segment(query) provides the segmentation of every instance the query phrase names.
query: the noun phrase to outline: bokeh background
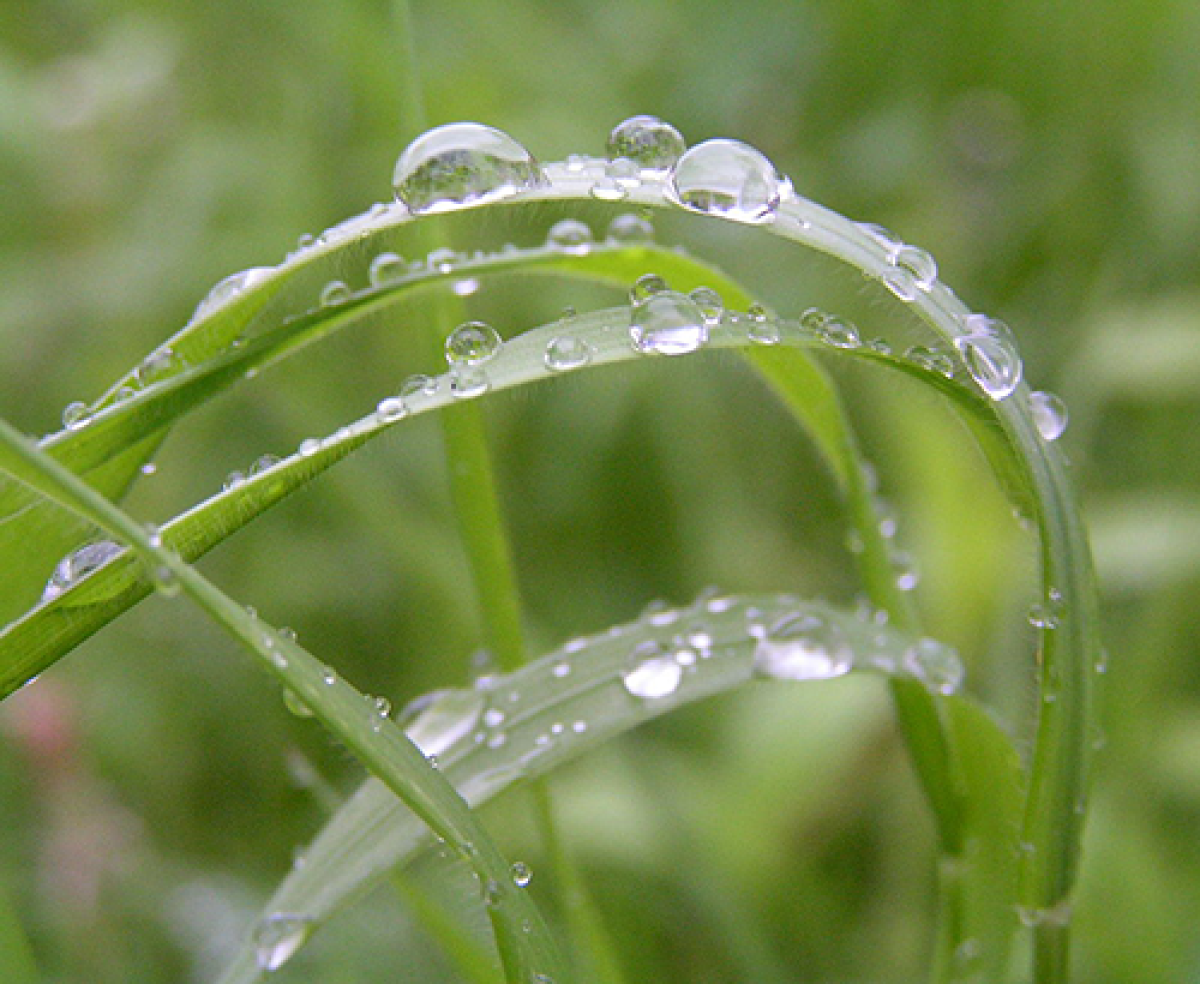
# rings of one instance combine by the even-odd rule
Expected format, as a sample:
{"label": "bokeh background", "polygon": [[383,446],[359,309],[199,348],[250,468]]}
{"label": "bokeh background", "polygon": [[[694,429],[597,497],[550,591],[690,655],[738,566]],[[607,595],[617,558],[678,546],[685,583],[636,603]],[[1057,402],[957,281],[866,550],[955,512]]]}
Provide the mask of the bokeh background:
{"label": "bokeh background", "polygon": [[[1102,984],[1200,981],[1200,654],[1194,599],[1200,589],[1200,6],[1188,0],[962,2],[443,0],[413,6],[428,119],[483,121],[512,132],[544,160],[601,151],[609,128],[634,112],[672,120],[690,141],[730,135],[760,147],[805,195],[933,250],[945,278],[968,303],[1015,326],[1031,380],[1066,397],[1073,420],[1064,439],[1093,528],[1111,657],[1104,706],[1106,739],[1079,900],[1077,979]],[[391,167],[414,128],[403,112],[404,44],[386,2],[5,0],[0,19],[0,413],[29,432],[53,431],[67,402],[93,398],[184,322],[210,284],[236,269],[279,261],[297,240],[389,196]],[[150,599],[0,708],[0,969],[28,944],[49,982],[207,982],[326,810],[361,774],[313,723],[289,716],[273,683],[183,603]],[[568,770],[554,786],[568,836],[620,944],[630,981],[915,981],[924,971],[932,906],[931,833],[878,680],[758,688],[676,714]],[[736,360],[707,356],[585,376],[491,400],[487,406],[535,651],[634,616],[652,599],[686,602],[709,583],[730,591],[787,590],[853,603],[856,594],[833,485],[803,440]],[[351,460],[223,546],[204,566],[227,591],[282,624],[366,691],[404,700],[469,678],[480,640],[475,605],[450,517],[436,425],[423,420]],[[961,428],[936,401],[897,379],[833,365],[923,576],[916,592],[931,630],[964,652],[970,688],[1027,736],[1034,633],[1024,617],[1034,593],[1034,553]],[[180,427],[128,504],[148,520],[166,519],[217,489],[226,474],[363,414],[411,372],[431,369],[396,319],[359,330],[244,387]],[[714,257],[785,313],[818,304],[857,320],[864,334],[902,340],[913,330],[890,297],[830,262],[681,216],[666,216],[658,236]],[[447,981],[453,978],[387,892],[342,916],[276,977],[281,981]],[[545,321],[564,305],[616,304],[614,292],[516,282],[484,288],[471,303],[505,333]],[[562,210],[518,208],[447,230],[466,248],[537,243]],[[487,812],[506,849],[540,866],[525,799],[515,794]],[[601,229],[615,210],[597,205],[573,212]],[[363,283],[367,256],[334,272]],[[421,877],[455,879],[433,859]]]}

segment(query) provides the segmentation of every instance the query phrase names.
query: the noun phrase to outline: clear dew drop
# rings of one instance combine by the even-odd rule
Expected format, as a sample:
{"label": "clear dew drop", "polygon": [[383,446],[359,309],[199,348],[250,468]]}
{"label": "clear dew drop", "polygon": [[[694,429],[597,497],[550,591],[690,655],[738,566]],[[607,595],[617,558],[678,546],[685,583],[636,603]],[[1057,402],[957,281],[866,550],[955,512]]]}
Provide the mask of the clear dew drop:
{"label": "clear dew drop", "polygon": [[218,282],[199,303],[193,313],[191,320],[196,321],[208,315],[218,308],[231,301],[245,291],[261,283],[276,270],[270,267],[253,267],[231,275]]}
{"label": "clear dew drop", "polygon": [[931,290],[937,279],[938,269],[935,259],[929,252],[921,248],[909,245],[901,245],[889,254],[889,263],[899,271],[907,272],[913,286],[925,292]]}
{"label": "clear dew drop", "polygon": [[290,688],[286,688],[283,692],[283,701],[285,706],[290,713],[297,717],[305,719],[312,718],[314,714],[310,707]]}
{"label": "clear dew drop", "polygon": [[429,270],[442,274],[450,274],[461,261],[462,257],[455,251],[448,247],[441,247],[431,251],[426,258],[425,264]]}
{"label": "clear dew drop", "polygon": [[965,674],[963,664],[953,649],[932,639],[925,638],[918,641],[906,651],[904,658],[904,669],[931,690],[946,695],[953,695],[961,689]]}
{"label": "clear dew drop", "polygon": [[675,693],[683,677],[683,668],[657,643],[649,642],[636,647],[631,659],[631,667],[623,676],[624,688],[632,695],[641,699],[652,700],[665,698]]}
{"label": "clear dew drop", "polygon": [[348,285],[340,280],[333,280],[324,285],[319,296],[319,302],[322,307],[329,307],[339,305],[348,301],[351,296],[351,291]]}
{"label": "clear dew drop", "polygon": [[1004,322],[978,314],[971,314],[964,321],[964,334],[954,340],[971,376],[990,398],[997,401],[1004,400],[1014,392],[1022,379],[1023,367],[1012,332]]}
{"label": "clear dew drop", "polygon": [[826,317],[816,329],[818,337],[827,344],[837,348],[848,349],[858,348],[861,344],[861,338],[857,327],[852,323],[833,317]]}
{"label": "clear dew drop", "polygon": [[654,242],[654,228],[650,221],[637,213],[623,213],[614,217],[609,224],[606,231],[606,241],[626,245],[646,245]]}
{"label": "clear dew drop", "polygon": [[938,373],[948,378],[953,378],[954,364],[950,357],[947,353],[922,345],[910,347],[905,354],[909,360],[924,368]]}
{"label": "clear dew drop", "polygon": [[906,551],[900,550],[894,550],[891,554],[890,561],[896,581],[896,585],[899,590],[907,592],[915,589],[919,583],[920,573],[915,557]]}
{"label": "clear dew drop", "polygon": [[526,887],[532,881],[532,872],[529,866],[523,862],[517,861],[512,864],[511,868],[511,872],[514,884],[518,887]]}
{"label": "clear dew drop", "polygon": [[80,401],[75,401],[65,407],[62,414],[62,424],[68,430],[78,430],[90,423],[92,418],[87,403]]}
{"label": "clear dew drop", "polygon": [[556,371],[567,371],[579,368],[589,363],[593,355],[593,348],[587,341],[573,336],[565,335],[554,338],[548,342],[544,354],[545,365],[550,369]]}
{"label": "clear dew drop", "polygon": [[282,968],[303,945],[312,931],[314,923],[311,917],[288,913],[275,913],[260,921],[255,928],[253,936],[256,963],[260,970],[272,972]]}
{"label": "clear dew drop", "polygon": [[416,374],[405,379],[400,386],[399,395],[406,403],[417,397],[429,397],[435,395],[438,389],[438,382],[436,378],[422,374]]}
{"label": "clear dew drop", "polygon": [[653,295],[665,292],[669,289],[664,279],[656,274],[648,273],[638,278],[630,290],[630,302],[635,305],[648,299]]}
{"label": "clear dew drop", "polygon": [[405,727],[406,733],[427,757],[443,756],[453,746],[474,733],[484,715],[485,697],[475,690],[444,690],[419,699],[403,711],[402,718],[412,715]]}
{"label": "clear dew drop", "polygon": [[120,553],[123,547],[111,540],[103,540],[84,545],[59,561],[43,589],[41,602],[49,602]]}
{"label": "clear dew drop", "polygon": [[279,464],[281,459],[277,456],[268,454],[259,457],[251,466],[248,473],[249,476],[256,476],[269,470]]}
{"label": "clear dew drop", "polygon": [[546,181],[540,166],[525,147],[503,131],[477,123],[463,122],[439,126],[420,136],[402,152],[395,167],[393,185],[396,197],[415,213],[445,211],[469,204],[509,197],[542,185]]}
{"label": "clear dew drop", "polygon": [[300,457],[310,457],[318,452],[322,446],[322,442],[316,438],[307,438],[300,442],[297,450]]}
{"label": "clear dew drop", "polygon": [[408,408],[403,399],[397,396],[391,396],[380,400],[376,407],[376,415],[378,420],[385,423],[397,421],[407,415]]}
{"label": "clear dew drop", "polygon": [[162,596],[168,598],[175,598],[180,594],[181,586],[179,579],[174,570],[166,564],[160,564],[153,567],[151,577],[154,588]]}
{"label": "clear dew drop", "polygon": [[455,399],[464,400],[475,398],[487,392],[490,388],[490,381],[487,375],[482,369],[470,367],[464,367],[453,372],[450,381],[450,392]]}
{"label": "clear dew drop", "polygon": [[594,242],[592,230],[587,224],[579,220],[571,218],[566,218],[554,224],[547,233],[546,246],[575,254],[585,254]]}
{"label": "clear dew drop", "polygon": [[748,223],[763,223],[771,220],[780,200],[780,180],[771,162],[756,149],[735,140],[717,139],[707,141],[691,148],[679,159],[671,173],[670,190],[674,199],[685,208]]}
{"label": "clear dew drop", "polygon": [[689,297],[674,291],[662,290],[632,304],[631,309],[630,338],[635,349],[639,352],[673,356],[691,353],[702,347],[708,341],[708,328],[700,307]]}
{"label": "clear dew drop", "polygon": [[1065,431],[1068,423],[1068,413],[1066,405],[1057,395],[1043,391],[1033,391],[1029,397],[1030,407],[1036,427],[1043,439],[1049,442],[1057,440]]}
{"label": "clear dew drop", "polygon": [[169,346],[150,354],[142,363],[134,373],[139,386],[147,386],[175,372],[180,367],[180,361]]}
{"label": "clear dew drop", "polygon": [[761,675],[775,679],[794,680],[811,680],[835,678],[848,673],[851,668],[851,654],[839,627],[824,616],[814,613],[793,613],[780,619],[764,632],[760,632],[754,655],[755,669]]}
{"label": "clear dew drop", "polygon": [[772,319],[766,309],[761,304],[755,303],[748,308],[749,325],[747,331],[747,336],[752,343],[763,345],[778,345],[782,339],[782,334],[777,322]]}
{"label": "clear dew drop", "polygon": [[385,286],[396,282],[406,275],[408,266],[404,259],[394,252],[383,252],[374,257],[369,265],[368,278],[371,285],[377,287]]}
{"label": "clear dew drop", "polygon": [[666,171],[673,167],[685,150],[686,144],[679,131],[659,118],[648,115],[638,115],[625,120],[617,125],[610,133],[606,148],[608,161],[614,161],[622,158],[634,163],[638,168],[653,171]]}
{"label": "clear dew drop", "polygon": [[447,338],[445,344],[445,352],[448,363],[454,368],[469,367],[481,365],[493,359],[502,348],[502,341],[495,329],[485,323],[477,321],[471,321],[459,325]]}
{"label": "clear dew drop", "polygon": [[697,306],[708,324],[715,324],[720,322],[724,314],[724,303],[719,293],[711,288],[702,286],[694,289],[688,295]]}

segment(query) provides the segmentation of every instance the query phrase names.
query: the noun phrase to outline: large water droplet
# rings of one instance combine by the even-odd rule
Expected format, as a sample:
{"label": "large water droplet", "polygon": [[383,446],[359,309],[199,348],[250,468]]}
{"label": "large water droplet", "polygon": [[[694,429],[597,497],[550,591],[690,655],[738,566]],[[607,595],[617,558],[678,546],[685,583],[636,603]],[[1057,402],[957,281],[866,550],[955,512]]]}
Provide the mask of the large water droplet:
{"label": "large water droplet", "polygon": [[108,539],[87,544],[79,548],[59,561],[46,584],[41,597],[41,602],[47,602],[57,597],[81,579],[91,573],[121,552],[122,546]]}
{"label": "large water droplet", "polygon": [[1004,322],[979,314],[971,314],[964,321],[965,334],[954,340],[970,374],[988,396],[997,401],[1007,398],[1019,385],[1022,376],[1023,366],[1011,330]]}
{"label": "large water droplet", "polygon": [[607,157],[611,162],[623,158],[633,162],[640,169],[655,171],[665,171],[670,169],[685,151],[686,144],[680,133],[671,125],[656,117],[648,115],[640,115],[624,120],[613,129],[607,141]]}
{"label": "large water droplet", "polygon": [[779,177],[770,161],[756,149],[734,140],[717,139],[707,141],[690,149],[680,158],[671,174],[671,193],[677,202],[690,209],[749,223],[762,223],[771,220],[779,201]]}
{"label": "large water droplet", "polygon": [[300,949],[313,929],[314,921],[311,917],[289,913],[275,913],[261,920],[255,928],[253,939],[257,966],[262,970],[270,972],[280,969]]}
{"label": "large water droplet", "polygon": [[502,131],[476,123],[463,122],[444,125],[433,129],[419,137],[400,155],[394,171],[393,184],[396,195],[413,213],[445,211],[461,205],[506,197],[540,186],[545,180],[541,168],[526,148]]}
{"label": "large water droplet", "polygon": [[649,700],[665,698],[676,692],[683,677],[683,668],[657,643],[649,642],[637,647],[633,653],[632,666],[623,676],[624,688],[633,696]]}
{"label": "large water droplet", "polygon": [[1029,396],[1030,406],[1036,427],[1044,440],[1049,441],[1057,440],[1066,429],[1068,422],[1068,413],[1066,405],[1060,398],[1050,392],[1034,391]]}
{"label": "large water droplet", "polygon": [[851,654],[839,627],[824,616],[814,613],[795,613],[783,617],[759,637],[755,650],[755,668],[758,673],[772,678],[790,680],[828,679],[844,675],[851,669]]}
{"label": "large water droplet", "polygon": [[427,398],[436,394],[438,389],[438,379],[422,374],[416,374],[407,378],[402,382],[399,393],[400,397],[408,404],[415,398]]}
{"label": "large water droplet", "polygon": [[502,346],[502,341],[495,329],[483,322],[471,321],[458,326],[446,339],[445,350],[447,360],[453,368],[482,365],[494,358]]}
{"label": "large water droplet", "polygon": [[679,355],[695,352],[708,341],[708,328],[700,307],[691,298],[674,291],[662,290],[632,305],[630,335],[634,348],[641,352],[668,355]]}
{"label": "large water droplet", "polygon": [[485,704],[484,695],[472,690],[444,690],[416,700],[403,712],[402,717],[415,714],[405,727],[407,735],[427,757],[444,755],[452,746],[470,736],[478,726]]}
{"label": "large water droplet", "polygon": [[583,254],[587,252],[594,240],[591,228],[585,223],[579,220],[568,218],[555,223],[550,229],[547,235],[546,245],[574,254]]}

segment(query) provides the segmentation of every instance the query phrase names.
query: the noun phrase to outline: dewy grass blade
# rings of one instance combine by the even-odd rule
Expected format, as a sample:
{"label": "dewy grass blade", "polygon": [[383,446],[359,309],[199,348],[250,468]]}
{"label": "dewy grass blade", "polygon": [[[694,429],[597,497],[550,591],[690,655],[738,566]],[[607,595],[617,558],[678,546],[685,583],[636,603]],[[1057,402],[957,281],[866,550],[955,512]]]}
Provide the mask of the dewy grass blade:
{"label": "dewy grass blade", "polygon": [[[157,531],[147,530],[48,456],[6,423],[0,420],[0,467],[43,495],[76,512],[125,542],[152,568],[160,591],[184,593],[255,655],[303,703],[436,834],[459,852],[479,875],[509,984],[524,984],[544,978],[567,981],[566,968],[552,935],[527,893],[514,883],[507,863],[460,796],[384,711],[293,641],[251,615],[163,545]],[[293,954],[309,925],[292,913],[278,913],[292,930],[278,941],[279,951],[259,955],[259,963],[270,969]]]}
{"label": "dewy grass blade", "polygon": [[[988,721],[965,697],[946,695],[960,678],[960,668],[951,651],[859,614],[785,595],[702,598],[693,605],[666,610],[593,636],[575,639],[514,673],[486,678],[474,688],[441,692],[408,727],[409,735],[429,754],[436,754],[443,773],[475,808],[518,782],[537,778],[638,725],[685,704],[740,687],[751,680],[816,680],[859,671],[904,678],[930,690],[940,704],[973,708],[951,716],[972,721]],[[367,781],[305,852],[305,865],[289,874],[265,909],[301,912],[316,924],[429,844],[424,828],[376,780]],[[1002,775],[979,790],[979,811],[992,817],[1009,818],[1020,804],[1016,774]],[[972,740],[991,755],[1016,759],[1011,743],[997,728],[971,725]],[[248,984],[260,976],[248,950],[231,965],[221,984]],[[1004,841],[1011,847],[1015,832]]]}

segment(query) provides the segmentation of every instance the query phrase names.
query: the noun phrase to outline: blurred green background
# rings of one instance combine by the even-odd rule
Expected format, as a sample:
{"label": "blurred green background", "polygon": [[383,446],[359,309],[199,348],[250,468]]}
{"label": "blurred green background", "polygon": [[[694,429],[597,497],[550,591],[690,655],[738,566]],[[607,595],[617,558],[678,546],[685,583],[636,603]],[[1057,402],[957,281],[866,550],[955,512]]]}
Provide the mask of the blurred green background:
{"label": "blurred green background", "polygon": [[[1015,327],[1031,381],[1066,397],[1073,419],[1065,439],[1093,528],[1111,653],[1100,778],[1080,894],[1077,979],[1095,984],[1200,980],[1200,650],[1194,599],[1200,586],[1200,7],[1191,0],[973,3],[446,0],[414,6],[430,121],[480,120],[512,132],[544,160],[601,151],[609,128],[634,112],[664,116],[690,140],[734,136],[763,149],[804,195],[931,249],[960,297]],[[297,240],[389,196],[391,167],[413,130],[401,116],[402,45],[386,2],[4,0],[0,36],[0,413],[29,432],[53,431],[67,402],[93,398],[184,322],[212,282],[241,267],[278,262]],[[360,772],[313,724],[288,715],[273,684],[187,605],[151,599],[0,708],[0,883],[48,981],[210,982],[268,891],[322,822],[322,789],[350,790]],[[569,836],[619,941],[631,981],[915,981],[924,972],[932,907],[931,832],[877,680],[748,691],[676,714],[569,770],[555,786]],[[854,603],[855,589],[833,487],[809,448],[738,361],[714,355],[592,374],[496,398],[487,404],[535,650],[634,616],[653,598],[685,603],[709,583],[728,591],[789,590]],[[220,549],[204,566],[227,591],[284,625],[366,691],[404,700],[467,679],[480,636],[465,565],[451,525],[436,425],[422,420],[363,452]],[[833,365],[923,576],[917,592],[930,629],[965,653],[970,688],[1026,736],[1032,681],[1034,554],[960,426],[930,397],[893,378]],[[213,492],[228,472],[362,415],[412,371],[431,370],[395,319],[354,332],[247,385],[180,428],[128,502],[135,514],[161,521]],[[658,219],[659,238],[716,258],[786,314],[817,304],[857,320],[865,335],[902,340],[914,331],[890,296],[828,261],[682,215]],[[276,978],[284,983],[452,980],[390,895],[343,915]],[[563,305],[617,304],[615,292],[507,281],[471,300],[505,334],[552,318]],[[463,248],[538,243],[563,210],[521,207],[448,227]],[[540,865],[519,794],[487,811],[509,852]],[[0,918],[0,979],[21,936]],[[598,204],[577,213],[599,229],[616,211]],[[363,284],[367,259],[330,272]],[[455,877],[430,860],[428,878]]]}

